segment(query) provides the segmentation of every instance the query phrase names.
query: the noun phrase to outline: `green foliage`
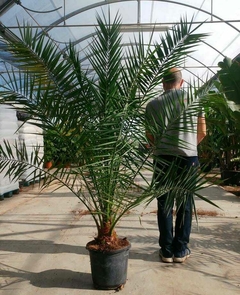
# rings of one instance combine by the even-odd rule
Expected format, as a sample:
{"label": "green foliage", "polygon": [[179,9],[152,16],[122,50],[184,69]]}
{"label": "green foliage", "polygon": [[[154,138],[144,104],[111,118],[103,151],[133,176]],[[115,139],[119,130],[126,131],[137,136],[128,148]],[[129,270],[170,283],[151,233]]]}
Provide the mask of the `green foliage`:
{"label": "green foliage", "polygon": [[220,166],[221,170],[239,170],[240,167],[238,158],[240,154],[240,65],[238,60],[234,61],[226,57],[223,61],[218,63],[221,68],[218,72],[219,80],[214,81],[210,87],[211,91],[206,90],[205,99],[205,109],[208,132],[207,136],[201,144],[200,147],[200,155],[207,157],[207,161],[211,161]]}
{"label": "green foliage", "polygon": [[225,57],[223,61],[218,64],[221,69],[218,72],[218,76],[224,91],[228,103],[233,102],[229,105],[233,111],[240,111],[240,64],[238,60],[234,61],[227,57]]}
{"label": "green foliage", "polygon": [[[167,183],[160,182],[157,191],[154,181],[146,178],[143,171],[152,172],[151,150],[146,154],[138,149],[139,143],[146,141],[144,132],[145,126],[144,110],[146,102],[159,94],[157,88],[161,82],[164,73],[171,67],[180,65],[206,35],[196,34],[186,20],[182,20],[161,38],[158,45],[145,44],[141,33],[133,42],[131,47],[125,50],[121,43],[120,24],[122,19],[117,15],[112,25],[105,17],[97,17],[96,34],[89,46],[88,59],[91,64],[87,68],[72,44],[69,44],[68,51],[63,54],[48,36],[34,32],[28,27],[21,29],[21,40],[17,42],[5,39],[7,50],[13,54],[18,63],[18,70],[10,70],[0,93],[3,103],[13,103],[26,111],[44,131],[46,135],[53,133],[53,138],[60,141],[54,147],[63,147],[65,153],[72,154],[74,163],[83,164],[70,169],[57,168],[56,170],[44,171],[45,175],[43,187],[58,183],[58,188],[65,186],[78,197],[91,213],[98,229],[98,239],[103,235],[111,235],[117,223],[124,214],[142,202],[148,202],[166,192],[172,192],[170,205],[179,191],[178,205],[184,202],[188,191],[196,193],[201,187],[203,180],[195,187],[197,175],[181,175],[173,177],[175,168],[170,165],[165,177],[170,179]],[[10,163],[7,174],[17,178],[26,168],[23,162],[38,168],[33,162],[23,157],[19,159],[11,159],[11,148],[1,147],[0,171]],[[31,156],[35,159],[39,159],[37,151]],[[193,101],[189,101],[189,107],[194,108]],[[137,183],[136,178],[143,180]],[[172,122],[178,118],[171,118]],[[172,144],[176,143],[175,137]]]}
{"label": "green foliage", "polygon": [[54,166],[59,165],[63,166],[67,164],[80,164],[80,160],[83,146],[79,140],[78,136],[74,130],[68,130],[67,132],[63,130],[58,130],[57,126],[55,126],[55,129],[47,129],[44,134],[44,156],[45,162],[49,161],[53,162]]}

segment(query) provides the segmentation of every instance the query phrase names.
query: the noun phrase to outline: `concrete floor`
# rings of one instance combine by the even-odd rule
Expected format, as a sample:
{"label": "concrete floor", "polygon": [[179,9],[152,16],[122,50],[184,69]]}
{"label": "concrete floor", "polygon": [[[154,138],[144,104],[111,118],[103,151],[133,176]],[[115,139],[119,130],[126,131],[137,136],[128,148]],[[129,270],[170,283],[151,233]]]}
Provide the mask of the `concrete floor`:
{"label": "concrete floor", "polygon": [[[72,194],[63,189],[57,192],[44,191],[40,194],[37,186],[33,187],[30,186],[22,190],[20,194],[0,202],[0,287],[1,295],[70,295],[115,294],[116,290],[106,291],[94,290],[91,278],[89,257],[88,252],[85,248],[86,243],[95,236],[96,231],[90,216],[79,214],[84,208]],[[141,206],[134,210],[121,221],[117,228],[118,235],[127,237],[132,244],[128,269],[128,280],[121,294],[159,295],[228,295],[239,294],[240,288],[240,277],[239,254],[240,250],[239,237],[239,227],[240,205],[239,198],[226,192],[217,186],[205,189],[204,194],[219,205],[223,210],[219,210],[200,200],[196,200],[196,205],[199,210],[213,216],[199,216],[199,229],[195,221],[193,223],[190,247],[192,251],[191,257],[182,264],[163,264],[158,257],[158,233],[156,219],[156,202],[152,203],[145,209]]]}

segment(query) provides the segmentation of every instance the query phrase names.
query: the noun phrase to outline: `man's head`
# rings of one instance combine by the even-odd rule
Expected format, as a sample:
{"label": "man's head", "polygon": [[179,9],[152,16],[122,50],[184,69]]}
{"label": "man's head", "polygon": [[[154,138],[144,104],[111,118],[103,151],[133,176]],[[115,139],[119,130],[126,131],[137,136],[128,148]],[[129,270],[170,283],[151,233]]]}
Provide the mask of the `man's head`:
{"label": "man's head", "polygon": [[174,67],[174,68],[169,69],[166,73],[163,78],[163,87],[166,92],[166,90],[175,89],[180,89],[184,81],[182,78],[182,74],[180,70],[179,69]]}

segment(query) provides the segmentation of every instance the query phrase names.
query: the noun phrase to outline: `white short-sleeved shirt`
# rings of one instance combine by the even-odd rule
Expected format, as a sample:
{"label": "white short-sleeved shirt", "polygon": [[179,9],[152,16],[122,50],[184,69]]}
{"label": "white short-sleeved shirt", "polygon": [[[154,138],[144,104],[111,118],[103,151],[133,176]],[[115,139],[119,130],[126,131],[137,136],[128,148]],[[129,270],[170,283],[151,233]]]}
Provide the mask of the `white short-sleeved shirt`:
{"label": "white short-sleeved shirt", "polygon": [[202,116],[199,111],[199,104],[197,100],[191,102],[186,92],[174,89],[165,92],[157,98],[149,102],[146,107],[146,115],[147,129],[154,137],[154,155],[178,155],[188,157],[197,156],[197,126],[198,116]]}

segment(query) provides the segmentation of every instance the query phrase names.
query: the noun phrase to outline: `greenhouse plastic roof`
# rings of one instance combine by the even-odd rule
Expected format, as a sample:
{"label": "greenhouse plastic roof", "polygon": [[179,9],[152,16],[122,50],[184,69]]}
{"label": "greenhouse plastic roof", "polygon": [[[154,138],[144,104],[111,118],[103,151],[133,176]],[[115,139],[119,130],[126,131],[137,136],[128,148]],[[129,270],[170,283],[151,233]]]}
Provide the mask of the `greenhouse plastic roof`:
{"label": "greenhouse plastic roof", "polygon": [[[169,29],[179,21],[181,17],[186,17],[189,21],[193,18],[195,27],[201,22],[205,22],[198,30],[202,32],[210,34],[205,41],[186,61],[183,67],[183,75],[185,80],[192,79],[197,76],[203,82],[215,75],[218,69],[218,62],[223,60],[225,55],[233,59],[240,53],[240,0],[190,0],[168,1],[160,0],[156,1],[130,0],[124,0],[120,1],[114,0],[31,0],[14,1],[0,0],[0,31],[10,34],[18,35],[18,21],[21,26],[27,23],[41,31],[44,30],[59,46],[63,51],[70,40],[76,44],[80,53],[80,57],[84,59],[84,51],[87,47],[94,32],[96,23],[96,14],[107,13],[110,7],[112,19],[118,12],[122,19],[122,25],[123,41],[127,44],[134,31],[143,30],[146,39],[150,37],[150,32],[154,26],[156,27],[154,37],[154,41],[158,41],[159,37],[165,30]],[[0,38],[0,70],[3,74],[5,63],[13,63],[13,57],[4,51],[4,45]]]}

